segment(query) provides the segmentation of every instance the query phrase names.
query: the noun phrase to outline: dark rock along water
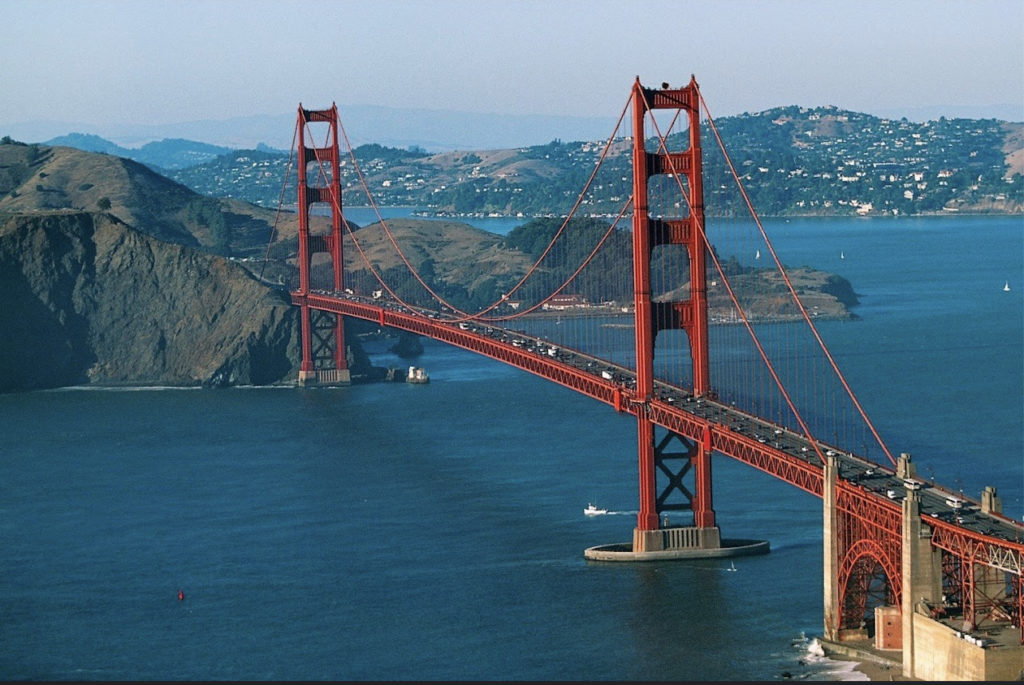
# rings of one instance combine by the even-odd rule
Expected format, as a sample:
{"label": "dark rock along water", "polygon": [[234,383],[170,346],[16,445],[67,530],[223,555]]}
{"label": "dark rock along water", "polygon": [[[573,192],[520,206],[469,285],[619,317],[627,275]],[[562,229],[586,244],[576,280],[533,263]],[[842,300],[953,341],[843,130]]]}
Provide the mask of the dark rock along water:
{"label": "dark rock along water", "polygon": [[[469,353],[428,341],[419,361],[431,374],[430,385],[383,384],[336,389],[258,388],[223,390],[66,390],[0,396],[0,672],[4,679],[257,679],[772,680],[786,670],[797,677],[839,678],[829,663],[809,659],[801,637],[819,635],[822,626],[821,501],[727,458],[714,460],[716,508],[725,536],[770,539],[771,554],[729,562],[707,561],[623,565],[586,562],[584,547],[630,539],[636,506],[635,422],[566,389]],[[861,297],[860,322],[823,322],[819,329],[892,451],[910,451],[924,473],[976,496],[984,485],[997,485],[1007,513],[1018,520],[1024,512],[1024,368],[1024,224],[1015,218],[944,218],[769,222],[769,233],[787,263],[805,263],[846,276]],[[591,500],[613,512],[586,518],[581,510]],[[377,364],[403,366],[380,345]]]}

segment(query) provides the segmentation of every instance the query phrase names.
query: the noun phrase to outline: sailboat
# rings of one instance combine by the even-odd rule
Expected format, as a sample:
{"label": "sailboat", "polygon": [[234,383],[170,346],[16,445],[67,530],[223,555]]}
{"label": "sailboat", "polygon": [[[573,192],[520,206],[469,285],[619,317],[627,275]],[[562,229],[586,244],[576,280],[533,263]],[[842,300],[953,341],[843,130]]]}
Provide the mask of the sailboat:
{"label": "sailboat", "polygon": [[840,259],[845,259],[845,253],[842,251],[841,250]]}
{"label": "sailboat", "polygon": [[757,250],[755,255],[755,259],[760,259],[761,255],[760,251],[758,250]]}
{"label": "sailboat", "polygon": [[1009,284],[1007,280],[1004,285],[1003,290],[1004,292],[1008,292],[1011,290]]}

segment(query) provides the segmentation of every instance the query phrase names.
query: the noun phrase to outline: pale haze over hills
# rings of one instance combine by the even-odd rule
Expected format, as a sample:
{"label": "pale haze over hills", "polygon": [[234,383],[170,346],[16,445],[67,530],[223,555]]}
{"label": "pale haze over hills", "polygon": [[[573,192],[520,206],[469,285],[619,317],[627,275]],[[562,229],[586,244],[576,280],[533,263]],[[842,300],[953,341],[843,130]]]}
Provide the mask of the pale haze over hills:
{"label": "pale haze over hills", "polygon": [[[399,148],[419,147],[427,151],[502,149],[546,144],[552,140],[579,141],[607,139],[615,129],[615,118],[487,114],[454,111],[401,109],[376,106],[339,106],[339,115],[353,146],[374,143]],[[291,149],[296,114],[251,116],[222,120],[202,120],[158,125],[112,124],[101,126],[78,122],[36,121],[0,126],[0,134],[28,143],[42,143],[70,133],[91,133],[127,148],[136,148],[153,141],[180,138],[236,149],[254,149],[260,144],[284,151]],[[1007,121],[1022,120],[1014,105],[980,107],[917,108],[904,113],[866,112],[878,116],[923,121],[945,118],[997,119]]]}
{"label": "pale haze over hills", "polygon": [[[569,140],[601,140],[611,136],[617,119],[534,115],[509,115],[433,110],[417,110],[370,106],[343,107],[339,104],[339,114],[353,146],[374,143],[400,148],[417,146],[429,151],[505,148],[545,144],[554,139]],[[23,142],[42,142],[70,133],[92,133],[130,149],[155,140],[180,138],[238,149],[251,149],[262,143],[278,150],[290,150],[296,115],[295,111],[286,114],[242,117],[225,120],[204,120],[159,125],[113,124],[98,126],[80,122],[32,121],[0,127],[0,135],[8,135]]]}
{"label": "pale haze over hills", "polygon": [[128,147],[172,137],[231,147],[289,147],[296,107],[323,108],[336,101],[353,144],[372,142],[398,147],[491,149],[544,144],[553,140],[607,139],[637,77],[647,85],[682,84],[695,75],[712,116],[719,118],[784,106],[829,107],[915,122],[944,117],[1024,121],[1024,4],[1017,0],[868,0],[845,2],[838,0],[643,0],[430,0],[307,0],[299,6],[277,0],[4,0],[0,25],[0,135],[35,143],[73,132],[96,134]]}

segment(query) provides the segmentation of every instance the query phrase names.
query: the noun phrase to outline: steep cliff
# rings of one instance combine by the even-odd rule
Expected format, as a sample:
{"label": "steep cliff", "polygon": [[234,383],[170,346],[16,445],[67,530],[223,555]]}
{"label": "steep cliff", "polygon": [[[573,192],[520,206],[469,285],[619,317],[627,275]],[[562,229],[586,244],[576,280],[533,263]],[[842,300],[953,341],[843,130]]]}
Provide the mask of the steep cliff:
{"label": "steep cliff", "polygon": [[246,270],[231,261],[184,246],[162,242],[140,232],[107,213],[56,211],[13,216],[0,227],[0,392],[91,383],[107,385],[195,385],[266,384],[295,380],[298,359],[297,310],[289,304],[287,293],[260,284]]}

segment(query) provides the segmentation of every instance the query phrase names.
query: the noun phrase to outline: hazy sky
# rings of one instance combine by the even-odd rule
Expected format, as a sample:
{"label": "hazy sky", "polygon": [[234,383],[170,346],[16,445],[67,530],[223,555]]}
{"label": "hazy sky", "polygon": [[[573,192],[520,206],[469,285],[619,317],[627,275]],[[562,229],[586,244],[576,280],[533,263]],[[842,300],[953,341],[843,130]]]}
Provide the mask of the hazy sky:
{"label": "hazy sky", "polygon": [[165,123],[293,112],[300,101],[307,107],[366,104],[480,112],[618,117],[636,75],[646,84],[682,84],[695,73],[713,117],[791,104],[826,105],[891,116],[921,108],[1014,105],[1024,120],[1024,0],[314,0],[0,0],[0,125],[42,119],[96,123]]}

